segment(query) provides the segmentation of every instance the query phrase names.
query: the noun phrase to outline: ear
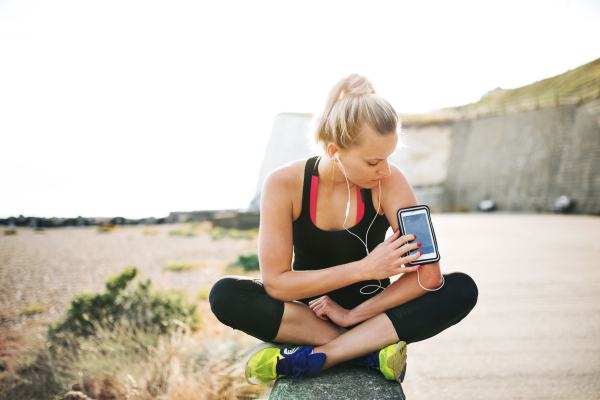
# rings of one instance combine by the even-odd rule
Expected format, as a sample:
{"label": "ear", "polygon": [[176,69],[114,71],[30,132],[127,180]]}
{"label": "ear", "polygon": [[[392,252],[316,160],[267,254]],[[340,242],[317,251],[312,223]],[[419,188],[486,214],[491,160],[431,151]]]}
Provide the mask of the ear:
{"label": "ear", "polygon": [[327,147],[327,157],[333,161],[335,162],[334,154],[340,151],[340,149],[335,143],[331,142],[330,142]]}

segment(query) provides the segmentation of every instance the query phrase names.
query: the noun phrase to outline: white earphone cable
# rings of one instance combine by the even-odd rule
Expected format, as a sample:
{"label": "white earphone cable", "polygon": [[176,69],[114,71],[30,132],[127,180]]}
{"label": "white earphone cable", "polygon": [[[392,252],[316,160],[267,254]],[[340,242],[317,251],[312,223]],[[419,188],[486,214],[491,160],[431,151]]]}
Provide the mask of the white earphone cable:
{"label": "white earphone cable", "polygon": [[[357,238],[361,241],[365,247],[367,255],[369,255],[368,244],[368,233],[372,225],[379,214],[380,207],[381,201],[381,185],[379,180],[378,184],[379,188],[378,204],[378,208],[374,218],[367,230],[365,238],[365,242],[357,235],[349,231],[345,226],[349,212],[351,196],[350,192],[349,183],[345,171],[345,169],[337,153],[334,156],[339,162],[344,174],[347,183],[348,191],[349,198],[347,204],[345,218],[343,226],[346,231],[351,234]],[[360,293],[367,295],[372,294],[376,292],[380,289],[384,290],[386,288],[381,285],[381,280],[378,279],[379,283],[378,285],[374,284],[364,286],[360,289]],[[442,274],[442,284],[438,288],[434,289],[430,289],[426,288],[421,284],[420,279],[419,271],[417,271],[418,282],[421,288],[427,291],[435,291],[439,290],[443,287],[445,283],[445,279]],[[374,291],[367,292],[363,292],[363,288],[364,289],[368,287],[375,287]]]}
{"label": "white earphone cable", "polygon": [[[350,192],[349,183],[342,163],[336,152],[336,157],[340,163],[347,183],[349,199],[347,204],[346,211],[345,220],[343,226],[346,231],[356,237],[361,241],[365,247],[367,255],[369,254],[368,245],[368,233],[378,214],[380,209],[381,191],[381,187],[380,182],[378,182],[379,190],[379,202],[377,211],[373,220],[369,226],[366,233],[365,242],[357,235],[349,231],[345,226],[346,221],[349,214],[350,200]],[[380,289],[385,289],[381,284],[381,280],[378,280],[380,284],[376,285],[374,284],[365,286],[360,289],[360,293],[367,295],[372,294],[376,292]],[[363,292],[363,288],[364,289],[368,287],[375,287],[374,291],[367,292]]]}

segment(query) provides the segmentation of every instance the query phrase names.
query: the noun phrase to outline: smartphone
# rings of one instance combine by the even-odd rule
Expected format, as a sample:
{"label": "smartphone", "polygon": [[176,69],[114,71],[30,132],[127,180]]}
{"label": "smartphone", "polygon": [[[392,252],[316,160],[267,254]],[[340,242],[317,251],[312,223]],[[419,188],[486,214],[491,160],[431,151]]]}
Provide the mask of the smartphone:
{"label": "smartphone", "polygon": [[433,227],[431,221],[429,208],[424,204],[419,206],[411,207],[398,210],[398,221],[401,235],[411,234],[416,236],[416,240],[422,244],[420,248],[409,251],[406,255],[421,251],[424,253],[417,259],[409,263],[411,265],[418,265],[432,263],[436,262],[440,260],[440,256]]}

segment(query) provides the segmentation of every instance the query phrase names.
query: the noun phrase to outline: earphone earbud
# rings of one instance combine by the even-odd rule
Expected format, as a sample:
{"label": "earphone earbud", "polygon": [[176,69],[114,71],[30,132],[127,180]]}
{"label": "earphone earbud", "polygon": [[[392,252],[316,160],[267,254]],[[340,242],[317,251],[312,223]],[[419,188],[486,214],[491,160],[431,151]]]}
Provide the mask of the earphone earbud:
{"label": "earphone earbud", "polygon": [[339,161],[339,156],[337,151],[334,155],[334,158],[337,158]]}

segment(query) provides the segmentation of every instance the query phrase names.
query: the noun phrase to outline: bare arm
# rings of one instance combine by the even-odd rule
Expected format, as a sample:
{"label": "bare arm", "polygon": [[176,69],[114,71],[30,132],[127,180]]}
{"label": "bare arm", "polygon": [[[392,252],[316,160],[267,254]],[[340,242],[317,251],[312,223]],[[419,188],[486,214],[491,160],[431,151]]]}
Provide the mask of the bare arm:
{"label": "bare arm", "polygon": [[[394,230],[398,229],[398,224],[397,213],[399,209],[419,205],[413,190],[405,176],[402,173],[395,165],[390,164],[391,175],[381,180],[382,184],[382,194],[381,205],[390,224]],[[441,284],[442,280],[439,261],[438,263],[426,264],[419,271],[421,284],[427,288],[437,288]],[[413,284],[417,286],[420,290],[420,295],[427,292],[420,287],[415,277]],[[419,242],[418,238],[414,241]]]}
{"label": "bare arm", "polygon": [[[329,298],[319,298],[309,304],[317,316],[323,319],[331,319],[340,326],[348,326],[356,324],[427,293],[418,283],[416,273],[408,273],[413,271],[409,268],[403,269],[401,276],[381,293],[364,302],[352,310],[344,310]],[[399,209],[418,205],[417,199],[409,183],[397,167],[390,165],[391,175],[381,180],[382,186],[381,191],[382,195],[381,204],[390,224],[394,230],[398,229],[397,213]],[[421,284],[428,289],[435,289],[441,285],[442,279],[439,262],[425,265],[419,270]],[[418,238],[414,241],[418,243]]]}
{"label": "bare arm", "polygon": [[284,301],[290,301],[314,296],[340,288],[361,280],[359,263],[355,262],[321,270],[313,271],[293,271],[291,266],[293,250],[293,236],[292,229],[293,213],[291,195],[294,189],[294,166],[286,166],[275,171],[268,176],[264,183],[261,198],[261,205],[259,239],[259,258],[261,273],[266,292],[272,297]]}
{"label": "bare arm", "polygon": [[[417,257],[411,256],[402,259],[401,255],[410,248],[401,247],[409,238],[400,238],[396,235],[380,245],[365,259],[316,271],[293,271],[291,266],[293,249],[293,235],[292,231],[293,209],[291,194],[296,188],[294,178],[294,166],[286,166],[275,171],[268,176],[263,187],[261,199],[261,219],[259,235],[259,260],[264,287],[269,296],[284,301],[291,301],[320,295],[360,281],[371,279],[382,279],[401,273],[402,262],[407,262]],[[407,271],[416,269],[408,267]]]}

